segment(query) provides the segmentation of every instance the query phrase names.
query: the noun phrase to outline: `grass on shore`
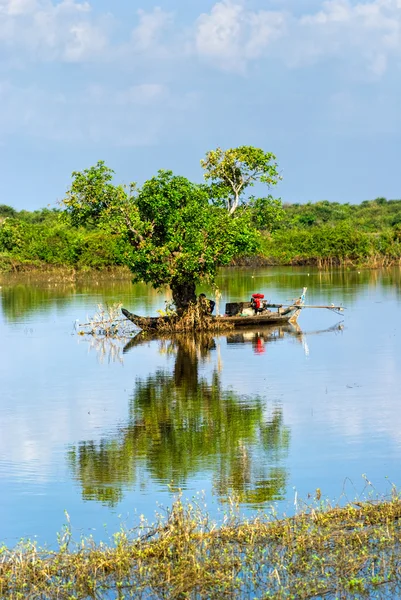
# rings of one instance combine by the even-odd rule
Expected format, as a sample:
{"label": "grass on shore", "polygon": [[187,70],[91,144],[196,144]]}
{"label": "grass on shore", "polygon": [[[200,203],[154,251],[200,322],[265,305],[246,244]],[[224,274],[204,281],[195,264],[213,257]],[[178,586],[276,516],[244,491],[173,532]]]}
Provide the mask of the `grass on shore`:
{"label": "grass on shore", "polygon": [[[236,267],[255,267],[290,266],[311,266],[319,269],[350,268],[376,269],[401,265],[401,254],[397,255],[374,253],[368,256],[360,257],[319,256],[318,253],[301,253],[296,250],[289,252],[282,246],[276,246],[274,250],[266,248],[264,253],[251,256],[243,256],[235,258],[229,266]],[[97,279],[132,280],[132,274],[127,267],[115,266],[74,268],[69,266],[59,266],[48,264],[38,261],[21,261],[9,258],[5,259],[0,256],[0,277],[9,277],[29,276],[38,281],[42,279],[61,282]]]}
{"label": "grass on shore", "polygon": [[401,514],[401,497],[395,493],[390,499],[375,502],[351,503],[341,508],[317,502],[292,518],[278,519],[272,514],[260,516],[248,521],[240,520],[235,510],[229,511],[219,528],[196,502],[184,503],[179,498],[169,510],[151,525],[142,520],[135,530],[118,532],[110,545],[96,543],[90,538],[73,542],[69,525],[59,537],[59,551],[40,549],[29,541],[22,542],[15,548],[0,547],[0,597],[10,599],[36,599],[165,598],[187,599],[194,598],[264,598],[287,599],[328,598],[332,599],[400,597],[401,583],[400,520]]}

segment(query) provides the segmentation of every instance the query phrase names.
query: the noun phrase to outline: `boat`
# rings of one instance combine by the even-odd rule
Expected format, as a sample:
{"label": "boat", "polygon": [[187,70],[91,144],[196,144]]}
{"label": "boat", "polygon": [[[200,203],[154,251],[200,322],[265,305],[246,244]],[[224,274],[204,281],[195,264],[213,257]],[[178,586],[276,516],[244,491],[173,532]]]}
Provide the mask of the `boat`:
{"label": "boat", "polygon": [[[233,328],[237,329],[263,325],[273,325],[289,323],[296,323],[304,305],[307,288],[304,287],[301,296],[288,305],[278,304],[272,304],[265,301],[263,294],[253,294],[250,302],[226,303],[225,315],[219,316],[205,315],[205,318],[209,320],[211,325],[215,325],[216,329]],[[134,314],[122,307],[122,314],[139,328],[146,331],[155,330],[168,324],[171,319],[169,316],[149,317],[145,317]]]}

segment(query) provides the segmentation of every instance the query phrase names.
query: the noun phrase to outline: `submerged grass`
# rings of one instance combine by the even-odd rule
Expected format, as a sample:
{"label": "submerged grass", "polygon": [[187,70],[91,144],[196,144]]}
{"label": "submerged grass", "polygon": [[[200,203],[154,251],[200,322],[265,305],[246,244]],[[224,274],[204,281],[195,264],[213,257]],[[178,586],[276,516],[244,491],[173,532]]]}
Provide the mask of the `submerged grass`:
{"label": "submerged grass", "polygon": [[248,521],[240,520],[235,510],[227,514],[219,528],[197,503],[183,503],[180,499],[151,526],[143,520],[135,530],[117,532],[111,545],[97,544],[90,538],[73,543],[69,525],[60,537],[58,551],[38,549],[34,543],[25,542],[13,549],[0,548],[0,597],[9,599],[26,598],[76,599],[115,598],[274,598],[279,599],[334,598],[400,598],[401,586],[400,518],[401,514],[401,496],[395,494],[386,501],[351,503],[341,508],[322,504],[307,507],[293,518],[277,519],[273,514],[260,516]]}

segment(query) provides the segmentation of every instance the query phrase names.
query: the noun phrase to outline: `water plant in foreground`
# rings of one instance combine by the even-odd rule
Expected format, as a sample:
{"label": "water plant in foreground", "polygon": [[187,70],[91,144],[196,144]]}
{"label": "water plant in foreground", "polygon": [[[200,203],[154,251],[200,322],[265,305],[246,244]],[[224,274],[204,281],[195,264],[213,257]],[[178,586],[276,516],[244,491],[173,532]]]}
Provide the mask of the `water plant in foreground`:
{"label": "water plant in foreground", "polygon": [[96,599],[105,598],[268,598],[282,599],[331,598],[400,598],[401,578],[400,528],[401,497],[395,493],[385,500],[357,502],[340,507],[317,501],[292,517],[279,519],[273,513],[260,515],[250,520],[241,520],[235,508],[228,511],[219,527],[197,502],[184,503],[180,498],[151,525],[142,519],[135,529],[118,531],[110,544],[96,543],[89,537],[73,542],[69,523],[59,538],[59,550],[39,549],[34,542],[22,542],[15,548],[0,547],[0,597],[9,599],[28,598]]}

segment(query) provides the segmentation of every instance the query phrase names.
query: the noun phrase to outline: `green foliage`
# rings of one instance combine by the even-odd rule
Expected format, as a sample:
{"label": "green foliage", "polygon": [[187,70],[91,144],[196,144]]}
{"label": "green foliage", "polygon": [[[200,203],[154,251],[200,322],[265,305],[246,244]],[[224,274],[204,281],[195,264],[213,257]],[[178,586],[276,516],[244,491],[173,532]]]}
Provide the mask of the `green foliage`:
{"label": "green foliage", "polygon": [[77,262],[80,252],[80,248],[82,241],[80,235],[61,224],[58,224],[45,229],[37,226],[30,228],[33,235],[30,241],[25,248],[25,252],[29,258],[36,258],[48,264],[63,265],[73,266]]}
{"label": "green foliage", "polygon": [[210,205],[208,189],[168,172],[161,171],[138,191],[133,184],[128,190],[112,183],[113,172],[100,161],[95,167],[73,174],[73,181],[64,203],[66,208],[63,212],[45,209],[34,213],[5,211],[9,216],[0,225],[0,252],[9,254],[22,263],[35,260],[46,264],[98,268],[115,265],[128,265],[136,281],[150,282],[155,287],[167,285],[179,290],[177,300],[186,285],[189,297],[182,301],[194,300],[195,284],[205,279],[212,282],[219,265],[228,264],[234,255],[253,252],[258,247],[258,235],[251,222],[251,216],[241,210],[235,218],[230,218],[225,209]]}
{"label": "green foliage", "polygon": [[14,219],[7,218],[3,223],[0,229],[0,251],[5,252],[11,252],[15,253],[22,250],[29,241],[30,234],[30,230],[25,224]]}
{"label": "green foliage", "polygon": [[264,231],[272,231],[278,228],[281,222],[285,217],[285,212],[282,206],[282,203],[280,199],[274,199],[270,194],[268,197],[262,198],[254,198],[252,197],[249,205],[252,212],[252,221],[259,230]]}
{"label": "green foliage", "polygon": [[68,213],[75,224],[86,224],[120,238],[119,260],[131,269],[134,280],[150,283],[155,287],[170,285],[177,307],[184,308],[191,302],[195,301],[195,284],[204,280],[213,281],[219,265],[228,264],[234,255],[255,251],[258,241],[258,236],[247,213],[242,210],[233,220],[224,209],[210,205],[208,192],[205,188],[169,171],[160,171],[138,191],[132,184],[129,196],[124,188],[111,184],[112,172],[101,161],[95,167],[73,175],[73,183],[65,201]]}
{"label": "green foliage", "polygon": [[400,222],[393,227],[393,240],[397,242],[401,242],[401,222]]}
{"label": "green foliage", "polygon": [[22,210],[15,215],[18,220],[23,221],[30,224],[44,224],[48,225],[52,222],[54,224],[58,222],[61,214],[61,210],[54,208],[51,209],[46,208],[38,210],[32,212],[24,210]]}
{"label": "green foliage", "polygon": [[60,218],[60,211],[45,211],[36,211],[27,218],[26,211],[22,211],[12,218],[6,218],[0,226],[0,252],[3,256],[2,269],[8,271],[15,264],[22,265],[46,265],[76,267],[89,267],[100,268],[122,264],[122,256],[123,250],[115,236],[108,236],[104,232],[88,230],[83,228],[74,229],[67,215]]}
{"label": "green foliage", "polygon": [[[127,187],[113,184],[113,172],[100,160],[95,166],[73,174],[72,184],[64,202],[65,210],[49,208],[32,211],[17,211],[8,205],[0,205],[0,269],[5,270],[46,265],[80,268],[102,268],[125,264],[130,268],[136,281],[145,281],[157,287],[167,285],[176,290],[175,301],[184,306],[195,299],[195,285],[202,281],[213,282],[219,266],[228,264],[235,258],[262,252],[269,261],[282,264],[298,264],[308,262],[320,265],[354,263],[376,266],[399,261],[401,254],[401,201],[379,198],[356,205],[325,201],[303,204],[285,204],[269,195],[261,198],[249,197],[247,204],[239,205],[249,187],[258,182],[274,185],[280,179],[274,155],[257,148],[244,146],[224,151],[219,148],[208,153],[202,164],[208,184],[198,185],[168,171],[161,171],[138,190],[134,183]],[[263,244],[257,230],[264,233]]]}
{"label": "green foliage", "polygon": [[118,238],[108,235],[104,232],[100,231],[92,231],[85,234],[80,245],[80,249],[77,266],[96,268],[97,269],[122,264],[122,254]]}
{"label": "green foliage", "polygon": [[401,201],[379,198],[373,201],[365,201],[359,205],[341,204],[334,202],[323,201],[315,203],[283,205],[284,214],[272,235],[265,237],[263,253],[275,263],[286,264],[296,264],[311,263],[321,265],[337,265],[346,263],[378,266],[399,260],[401,256],[401,236],[398,229],[401,222]]}
{"label": "green foliage", "polygon": [[15,209],[10,206],[2,204],[0,204],[0,221],[4,218],[11,217],[15,217],[17,213]]}
{"label": "green foliage", "polygon": [[253,229],[248,215],[243,211],[234,219],[230,218],[224,210],[209,205],[208,196],[203,187],[191,183],[183,177],[176,177],[170,172],[160,171],[158,175],[145,184],[139,194],[137,204],[142,222],[153,225],[153,230],[140,245],[132,257],[133,272],[138,273],[135,277],[159,285],[170,284],[173,278],[185,279],[189,276],[197,283],[205,279],[213,280],[219,265],[228,264],[234,255],[256,250],[257,235]]}
{"label": "green foliage", "polygon": [[279,174],[275,154],[250,146],[243,146],[226,150],[220,148],[207,152],[205,160],[201,160],[201,166],[205,171],[204,178],[212,183],[212,190],[218,201],[225,198],[228,211],[231,215],[238,207],[240,198],[247,188],[258,182],[264,183],[269,186],[274,185],[282,178]]}
{"label": "green foliage", "polygon": [[335,202],[322,201],[314,203],[308,203],[303,205],[297,204],[284,204],[285,216],[281,224],[283,229],[296,228],[305,228],[327,224],[334,224],[346,221],[361,230],[374,233],[393,226],[401,222],[401,200],[386,200],[381,198],[371,201],[365,201],[358,205],[342,204]]}
{"label": "green foliage", "polygon": [[270,244],[271,251],[276,252],[275,248],[281,252],[281,257],[286,263],[290,258],[297,257],[308,258],[321,257],[335,259],[343,259],[347,257],[351,259],[363,259],[370,255],[370,239],[367,233],[361,232],[347,224],[341,224],[334,227],[328,226],[323,226],[309,230],[301,229],[297,229],[286,231],[279,230],[272,236]]}
{"label": "green foliage", "polygon": [[128,201],[128,197],[125,189],[121,186],[115,186],[112,182],[114,171],[107,167],[103,161],[99,161],[96,165],[81,172],[73,172],[72,176],[73,180],[71,187],[66,197],[63,202],[73,225],[78,226],[82,225],[88,227],[93,227],[106,222],[111,215],[116,216],[115,214],[120,206],[124,206]]}

